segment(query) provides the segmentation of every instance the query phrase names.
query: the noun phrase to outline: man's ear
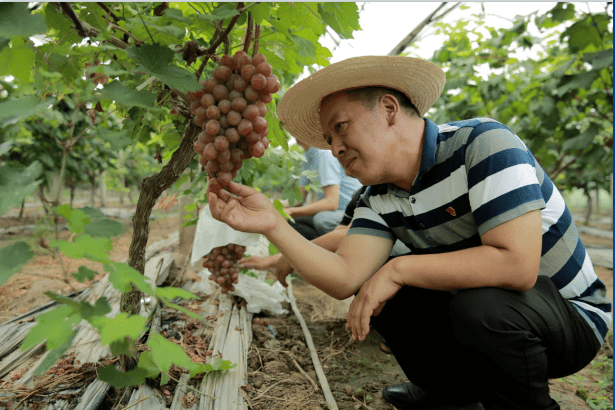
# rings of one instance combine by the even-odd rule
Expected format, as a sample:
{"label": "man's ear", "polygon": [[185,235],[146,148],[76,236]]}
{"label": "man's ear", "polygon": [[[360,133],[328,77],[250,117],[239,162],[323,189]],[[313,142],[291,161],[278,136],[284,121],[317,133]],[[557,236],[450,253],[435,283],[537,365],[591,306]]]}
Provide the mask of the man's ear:
{"label": "man's ear", "polygon": [[380,108],[382,109],[385,115],[386,120],[389,125],[395,125],[398,116],[400,112],[401,108],[397,99],[393,96],[389,94],[385,94],[380,98],[379,103]]}

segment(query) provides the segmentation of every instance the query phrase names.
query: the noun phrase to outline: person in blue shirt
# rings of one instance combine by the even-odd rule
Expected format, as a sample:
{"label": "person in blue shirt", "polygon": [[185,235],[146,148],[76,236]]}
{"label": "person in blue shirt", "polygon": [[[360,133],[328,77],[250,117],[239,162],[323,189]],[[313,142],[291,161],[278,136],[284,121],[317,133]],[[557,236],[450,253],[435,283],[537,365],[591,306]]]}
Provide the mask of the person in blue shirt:
{"label": "person in blue shirt", "polygon": [[312,240],[334,230],[340,223],[344,215],[344,211],[354,193],[362,186],[358,180],[345,175],[342,167],[329,150],[323,150],[312,147],[302,142],[297,143],[304,148],[306,160],[303,164],[301,177],[299,183],[304,201],[307,195],[306,187],[310,182],[303,172],[307,170],[315,171],[317,175],[316,179],[322,187],[322,192],[317,193],[317,200],[307,205],[288,207],[284,211],[295,220],[289,222],[292,227],[308,240]]}
{"label": "person in blue shirt", "polygon": [[[414,57],[366,56],[344,60],[321,69],[287,90],[276,111],[283,126],[297,139],[317,148],[330,149],[347,173],[368,187],[357,206],[347,234],[333,253],[304,239],[286,223],[267,197],[252,188],[231,182],[227,191],[207,192],[212,216],[239,231],[263,233],[306,281],[339,300],[354,296],[346,322],[354,340],[364,340],[372,325],[384,338],[409,381],[384,388],[383,397],[398,408],[416,410],[480,401],[486,410],[558,410],[561,406],[549,395],[549,379],[572,375],[589,364],[600,348],[612,323],[611,306],[604,283],[599,280],[562,196],[523,141],[513,131],[492,118],[477,118],[438,124],[424,117],[444,88],[446,75],[437,65]],[[388,258],[397,239],[411,250],[409,254]]]}

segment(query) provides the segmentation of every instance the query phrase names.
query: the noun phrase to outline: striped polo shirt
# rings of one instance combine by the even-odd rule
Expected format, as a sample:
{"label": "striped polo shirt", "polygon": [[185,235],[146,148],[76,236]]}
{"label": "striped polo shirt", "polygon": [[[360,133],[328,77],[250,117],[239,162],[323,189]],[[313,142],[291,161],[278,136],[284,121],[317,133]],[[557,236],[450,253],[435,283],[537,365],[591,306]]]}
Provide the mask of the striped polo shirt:
{"label": "striped polo shirt", "polygon": [[590,259],[562,196],[519,137],[499,122],[485,117],[437,125],[427,118],[419,172],[409,192],[389,183],[370,186],[357,205],[349,234],[362,234],[400,240],[415,254],[439,254],[482,245],[480,235],[501,224],[533,210],[542,210],[542,250],[539,274],[549,276],[564,298],[569,300],[592,327],[597,338],[602,344],[611,323],[611,304],[606,295],[605,285],[597,278]]}

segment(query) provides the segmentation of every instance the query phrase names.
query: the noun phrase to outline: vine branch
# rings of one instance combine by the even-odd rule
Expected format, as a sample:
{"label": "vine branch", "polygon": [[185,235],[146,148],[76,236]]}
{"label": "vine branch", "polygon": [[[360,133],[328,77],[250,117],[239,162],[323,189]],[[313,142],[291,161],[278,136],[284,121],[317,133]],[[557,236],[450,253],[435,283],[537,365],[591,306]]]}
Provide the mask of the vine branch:
{"label": "vine branch", "polygon": [[245,39],[244,44],[243,51],[247,53],[249,49],[251,41],[252,34],[253,28],[253,19],[252,14],[250,11],[248,14],[248,22],[246,30]]}

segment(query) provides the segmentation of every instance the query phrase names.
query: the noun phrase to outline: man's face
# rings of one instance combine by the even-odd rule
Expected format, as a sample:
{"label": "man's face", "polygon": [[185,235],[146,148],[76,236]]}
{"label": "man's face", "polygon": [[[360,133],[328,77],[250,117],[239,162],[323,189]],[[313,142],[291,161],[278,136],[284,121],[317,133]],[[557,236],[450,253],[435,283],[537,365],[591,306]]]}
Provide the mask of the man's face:
{"label": "man's face", "polygon": [[375,109],[369,109],[359,101],[353,101],[348,99],[347,95],[340,93],[327,98],[320,109],[320,121],[324,137],[331,146],[333,155],[339,160],[347,175],[357,178],[364,185],[371,185],[384,182],[392,157],[391,145],[394,141],[389,124],[386,120],[386,113],[379,104]]}

